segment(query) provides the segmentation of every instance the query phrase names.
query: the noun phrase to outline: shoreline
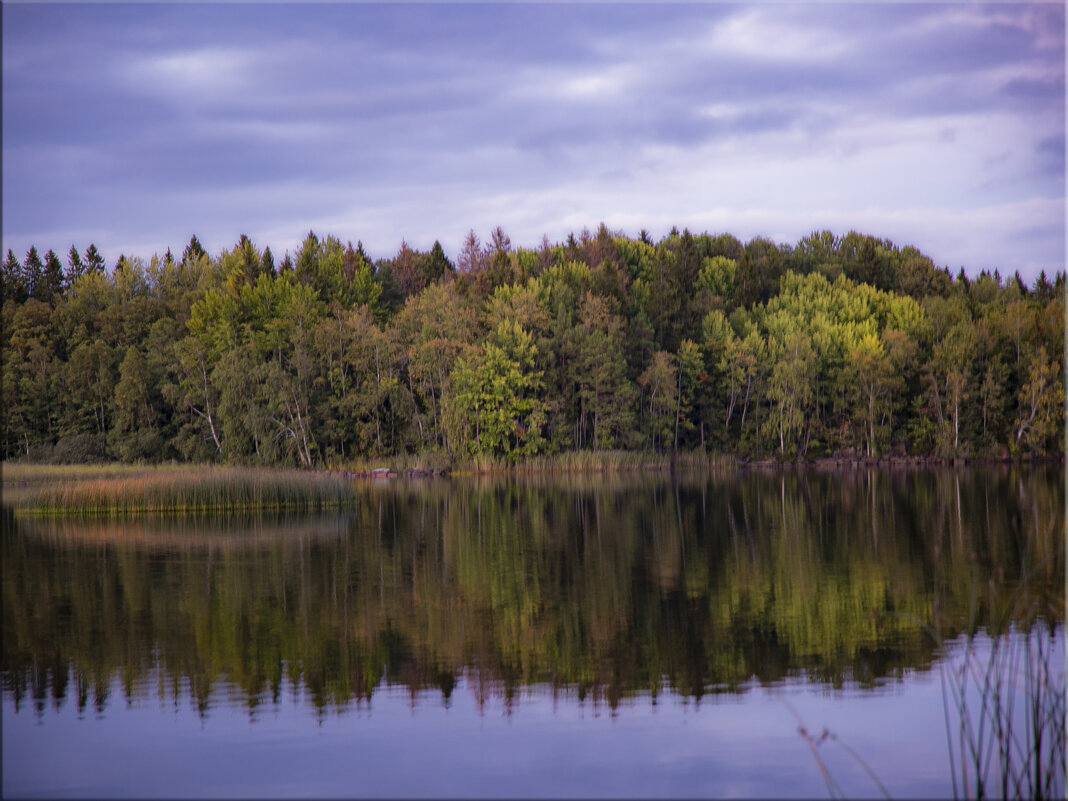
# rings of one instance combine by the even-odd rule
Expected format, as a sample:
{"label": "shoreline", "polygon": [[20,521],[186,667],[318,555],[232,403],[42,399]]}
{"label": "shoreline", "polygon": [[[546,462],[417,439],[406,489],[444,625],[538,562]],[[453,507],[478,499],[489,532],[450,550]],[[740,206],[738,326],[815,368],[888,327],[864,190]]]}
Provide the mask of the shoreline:
{"label": "shoreline", "polygon": [[564,458],[542,457],[529,462],[504,463],[490,462],[463,462],[451,465],[389,466],[320,469],[315,472],[338,476],[350,480],[380,481],[398,479],[424,479],[494,475],[507,476],[550,475],[598,475],[622,473],[663,473],[715,471],[772,471],[785,470],[852,471],[871,468],[898,470],[1008,466],[1066,465],[1064,455],[937,457],[933,456],[825,457],[797,461],[683,454],[681,458],[640,456],[632,463],[619,463],[612,460],[577,464]]}
{"label": "shoreline", "polygon": [[440,454],[424,458],[415,455],[362,464],[321,466],[309,469],[267,466],[225,465],[195,463],[129,464],[116,462],[70,465],[33,462],[3,462],[0,483],[6,489],[27,489],[43,481],[119,480],[147,473],[204,469],[219,470],[234,468],[272,473],[285,472],[353,481],[377,481],[401,479],[430,479],[451,477],[646,474],[695,474],[705,472],[793,471],[850,472],[865,469],[900,470],[1010,466],[1065,466],[1065,455],[970,456],[966,457],[907,456],[898,455],[877,457],[829,456],[797,461],[701,453],[657,454],[618,451],[612,452],[539,456],[515,462],[493,459],[454,461]]}

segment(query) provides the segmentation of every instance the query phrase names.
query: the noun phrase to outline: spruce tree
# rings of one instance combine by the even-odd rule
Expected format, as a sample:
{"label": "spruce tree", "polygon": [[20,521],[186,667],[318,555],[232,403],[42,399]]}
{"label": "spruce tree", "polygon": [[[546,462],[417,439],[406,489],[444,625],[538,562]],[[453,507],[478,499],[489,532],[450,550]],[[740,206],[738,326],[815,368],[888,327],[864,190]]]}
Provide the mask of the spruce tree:
{"label": "spruce tree", "polygon": [[41,301],[54,304],[62,292],[64,287],[65,278],[62,266],[58,257],[50,248],[45,257],[42,287],[39,293]]}
{"label": "spruce tree", "polygon": [[86,266],[81,257],[76,247],[72,244],[67,257],[68,264],[67,277],[67,285],[70,286],[81,276],[86,273]]}
{"label": "spruce tree", "polygon": [[85,258],[85,269],[87,274],[100,274],[104,273],[105,261],[98,251],[95,244],[91,243],[86,251]]}
{"label": "spruce tree", "polygon": [[187,265],[197,262],[205,252],[196,235],[193,235],[190,240],[183,253],[182,262]]}
{"label": "spruce tree", "polygon": [[44,280],[44,270],[42,262],[35,246],[31,246],[27,254],[23,263],[23,276],[27,294],[31,297],[38,298],[43,288]]}
{"label": "spruce tree", "polygon": [[9,299],[17,303],[23,303],[27,296],[22,266],[10,248],[6,257],[0,266],[0,306]]}
{"label": "spruce tree", "polygon": [[439,241],[435,240],[434,244],[426,261],[426,283],[429,284],[439,280],[447,274],[455,272],[455,267],[447,258]]}
{"label": "spruce tree", "polygon": [[263,252],[261,260],[261,272],[266,275],[273,277],[276,275],[276,270],[273,255],[269,246],[266,246]]}

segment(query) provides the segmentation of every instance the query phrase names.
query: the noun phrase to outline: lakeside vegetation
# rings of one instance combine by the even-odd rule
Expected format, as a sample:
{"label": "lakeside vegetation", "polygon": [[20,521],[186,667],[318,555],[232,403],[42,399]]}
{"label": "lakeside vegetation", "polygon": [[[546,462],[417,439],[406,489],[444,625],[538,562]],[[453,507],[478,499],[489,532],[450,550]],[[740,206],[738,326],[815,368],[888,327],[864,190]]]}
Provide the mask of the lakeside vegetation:
{"label": "lakeside vegetation", "polygon": [[237,245],[212,257],[193,236],[181,256],[124,257],[109,271],[95,248],[69,250],[65,268],[54,251],[8,254],[0,265],[3,359],[0,458],[44,462],[179,462],[329,468],[385,460],[466,464],[474,473],[536,457],[592,469],[616,469],[671,453],[794,461],[830,456],[934,455],[941,458],[1064,455],[1064,273],[1033,282],[986,272],[973,280],[937,267],[918,250],[861,234],[814,233],[793,245],[676,230],[654,244],[643,231],[636,239],[602,226],[561,243],[516,248],[498,227],[484,247],[472,231],[453,264],[438,244],[425,253],[403,244],[395,257],[372,262],[361,246],[309,233],[297,254],[279,260],[243,235]]}
{"label": "lakeside vegetation", "polygon": [[[66,515],[119,516],[165,514],[197,514],[228,512],[315,511],[350,506],[356,501],[349,484],[342,476],[289,469],[272,469],[226,466],[181,466],[141,467],[120,465],[57,467],[38,465],[4,465],[4,503],[23,515],[47,516]],[[16,492],[11,492],[10,485],[15,484]]]}

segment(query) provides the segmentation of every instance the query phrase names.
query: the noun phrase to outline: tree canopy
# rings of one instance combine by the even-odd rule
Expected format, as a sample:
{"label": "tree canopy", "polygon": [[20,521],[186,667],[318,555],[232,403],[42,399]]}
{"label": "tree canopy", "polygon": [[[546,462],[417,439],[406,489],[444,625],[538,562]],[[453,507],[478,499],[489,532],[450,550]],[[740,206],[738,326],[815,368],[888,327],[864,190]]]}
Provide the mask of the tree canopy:
{"label": "tree canopy", "polygon": [[68,248],[65,268],[56,251],[31,248],[21,260],[10,250],[2,261],[3,457],[61,461],[185,460],[317,466],[404,453],[483,454],[509,459],[587,449],[693,450],[790,460],[835,455],[929,454],[944,457],[1064,454],[1064,272],[1027,286],[1016,272],[952,276],[915,248],[856,233],[814,232],[794,245],[675,230],[655,244],[644,231],[633,239],[602,224],[556,243],[517,247],[499,226],[483,242],[472,230],[453,262],[438,242],[424,253],[403,242],[395,256],[372,261],[361,245],[309,231],[297,252],[279,259],[242,234],[234,247],[211,256],[194,235],[176,262],[175,256],[125,257],[109,272],[95,246]]}

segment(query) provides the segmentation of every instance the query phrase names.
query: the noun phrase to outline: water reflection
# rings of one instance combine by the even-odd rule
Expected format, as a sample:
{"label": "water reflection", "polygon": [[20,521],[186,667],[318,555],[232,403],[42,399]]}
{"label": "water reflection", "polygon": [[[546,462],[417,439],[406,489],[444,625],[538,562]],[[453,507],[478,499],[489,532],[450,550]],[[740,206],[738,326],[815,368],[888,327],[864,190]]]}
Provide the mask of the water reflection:
{"label": "water reflection", "polygon": [[318,714],[367,704],[385,686],[409,692],[413,705],[430,693],[447,705],[461,685],[483,711],[491,703],[511,711],[531,686],[612,711],[633,698],[655,699],[666,690],[692,701],[800,679],[850,693],[871,690],[932,667],[941,640],[982,630],[993,635],[1064,619],[1064,469],[1002,470],[753,474],[676,481],[655,478],[396,482],[361,487],[358,508],[341,516],[210,520],[189,518],[123,523],[3,518],[3,690],[19,712],[30,706],[42,717],[71,699],[82,715],[103,715],[117,701],[189,699],[203,717],[218,703],[242,705],[250,718],[298,692]]}

